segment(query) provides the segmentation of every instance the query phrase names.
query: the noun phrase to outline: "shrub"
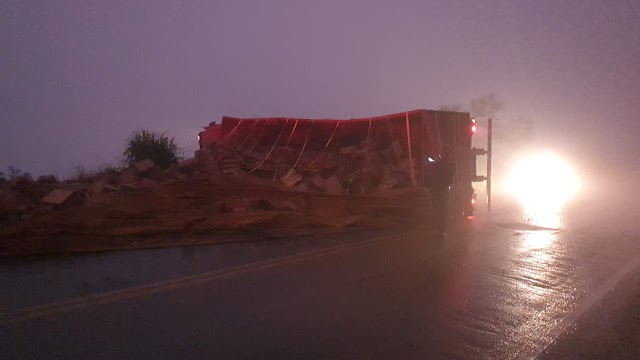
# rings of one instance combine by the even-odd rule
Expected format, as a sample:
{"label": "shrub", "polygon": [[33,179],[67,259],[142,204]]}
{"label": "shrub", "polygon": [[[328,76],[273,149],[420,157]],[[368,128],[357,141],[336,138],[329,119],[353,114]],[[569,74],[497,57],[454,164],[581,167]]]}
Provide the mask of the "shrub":
{"label": "shrub", "polygon": [[74,172],[71,178],[72,180],[80,182],[89,183],[93,180],[93,178],[95,175],[95,171],[87,170],[83,164],[78,163],[73,165]]}
{"label": "shrub", "polygon": [[172,138],[167,137],[164,132],[161,134],[145,130],[141,130],[134,133],[127,141],[127,147],[124,153],[125,159],[129,164],[138,161],[146,159],[151,159],[157,166],[166,168],[173,164],[177,163],[178,159],[177,152],[177,146]]}
{"label": "shrub", "polygon": [[9,180],[13,180],[22,176],[22,170],[13,166],[9,166],[8,171]]}

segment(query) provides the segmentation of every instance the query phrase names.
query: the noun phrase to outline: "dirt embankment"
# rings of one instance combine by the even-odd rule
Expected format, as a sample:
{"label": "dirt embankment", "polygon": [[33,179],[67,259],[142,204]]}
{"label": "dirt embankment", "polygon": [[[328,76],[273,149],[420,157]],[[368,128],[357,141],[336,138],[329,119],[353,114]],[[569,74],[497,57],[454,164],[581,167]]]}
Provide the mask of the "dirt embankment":
{"label": "dirt embankment", "polygon": [[[91,184],[40,184],[23,181],[21,186],[7,185],[0,202],[4,201],[5,212],[0,223],[0,255],[6,255],[107,250],[203,244],[231,241],[251,241],[267,238],[332,233],[366,228],[406,226],[426,216],[426,198],[422,189],[397,190],[370,196],[333,194],[294,191],[281,184],[246,175],[225,175],[215,177],[181,176],[162,183],[140,180],[133,187],[123,183],[117,188],[99,181]],[[51,203],[32,201],[48,195]],[[23,211],[26,196],[32,196],[31,203]],[[49,193],[57,188],[61,193]]]}

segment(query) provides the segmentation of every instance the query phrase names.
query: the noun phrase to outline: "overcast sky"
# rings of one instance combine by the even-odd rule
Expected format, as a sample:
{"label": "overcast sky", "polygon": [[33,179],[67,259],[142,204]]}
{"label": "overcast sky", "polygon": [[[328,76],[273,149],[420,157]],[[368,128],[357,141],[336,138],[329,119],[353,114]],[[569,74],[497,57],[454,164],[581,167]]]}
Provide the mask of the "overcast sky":
{"label": "overcast sky", "polygon": [[196,149],[199,129],[224,115],[265,117],[270,116],[339,118],[362,117],[455,103],[466,104],[473,98],[494,91],[507,106],[504,121],[531,121],[535,126],[538,144],[584,159],[605,154],[633,157],[640,154],[637,138],[640,134],[640,2],[636,0],[598,1],[409,1],[290,0],[228,1],[92,0],[3,0],[0,4],[0,170],[12,165],[37,173],[67,174],[75,163],[91,168],[120,159],[126,137],[140,127],[169,133],[189,155]]}

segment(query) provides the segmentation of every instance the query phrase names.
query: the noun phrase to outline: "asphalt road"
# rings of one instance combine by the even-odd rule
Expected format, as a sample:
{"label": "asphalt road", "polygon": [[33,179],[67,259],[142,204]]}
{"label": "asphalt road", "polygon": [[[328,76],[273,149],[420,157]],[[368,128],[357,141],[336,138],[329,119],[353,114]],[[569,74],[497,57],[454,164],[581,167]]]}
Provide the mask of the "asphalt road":
{"label": "asphalt road", "polygon": [[[139,359],[177,358],[256,359],[351,359],[355,358],[478,359],[575,358],[582,330],[622,327],[633,330],[634,321],[619,325],[637,301],[621,301],[610,307],[612,289],[618,289],[614,299],[635,299],[640,281],[629,280],[640,273],[640,248],[634,215],[614,207],[587,207],[577,203],[560,211],[531,211],[497,203],[494,214],[480,214],[461,231],[440,242],[418,227],[392,232],[367,232],[246,244],[234,244],[183,249],[163,249],[44,259],[5,260],[0,267],[0,357],[4,359],[44,358]],[[633,352],[622,340],[610,334],[597,338],[610,358],[624,358]],[[614,309],[617,321],[599,320],[594,311],[602,314]]]}
{"label": "asphalt road", "polygon": [[549,347],[540,356],[540,360],[565,359],[595,360],[600,359],[638,359],[640,352],[640,293],[640,273],[636,271],[627,275],[590,308]]}

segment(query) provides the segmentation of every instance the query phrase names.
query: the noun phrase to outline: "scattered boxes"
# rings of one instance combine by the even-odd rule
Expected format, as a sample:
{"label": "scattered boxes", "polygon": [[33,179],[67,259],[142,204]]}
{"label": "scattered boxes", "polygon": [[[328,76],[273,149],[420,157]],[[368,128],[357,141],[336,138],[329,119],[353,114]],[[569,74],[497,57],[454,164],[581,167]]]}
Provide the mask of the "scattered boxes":
{"label": "scattered boxes", "polygon": [[74,193],[75,192],[71,190],[59,189],[53,189],[49,194],[42,198],[41,202],[45,204],[60,205],[69,200]]}
{"label": "scattered boxes", "polygon": [[323,183],[326,192],[329,193],[343,193],[344,191],[340,182],[340,181],[336,175],[334,175],[324,180],[324,185]]}
{"label": "scattered boxes", "polygon": [[224,159],[222,163],[222,173],[226,175],[236,175],[240,173],[241,172],[240,165],[240,160],[238,159]]}
{"label": "scattered boxes", "polygon": [[303,176],[295,171],[296,170],[292,170],[281,177],[280,179],[285,186],[290,187],[294,186],[300,182],[303,178]]}

